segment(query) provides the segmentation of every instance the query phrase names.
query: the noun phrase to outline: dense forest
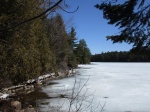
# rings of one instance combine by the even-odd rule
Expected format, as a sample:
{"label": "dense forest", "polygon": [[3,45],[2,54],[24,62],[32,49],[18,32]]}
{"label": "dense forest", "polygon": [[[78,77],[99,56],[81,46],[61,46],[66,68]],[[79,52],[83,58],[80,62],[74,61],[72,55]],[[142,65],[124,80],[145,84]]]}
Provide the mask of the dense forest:
{"label": "dense forest", "polygon": [[48,10],[47,7],[53,7],[55,4],[52,2],[46,3],[49,1],[39,0],[1,0],[0,3],[1,4],[0,11],[0,84],[9,82],[15,84],[19,83],[46,73],[56,72],[61,71],[65,71],[69,69],[69,67],[75,67],[81,63],[85,64],[90,62],[91,54],[84,39],[78,40],[77,41],[76,32],[74,28],[70,28],[70,31],[67,31],[65,26],[64,21],[61,15],[56,12],[60,7],[55,7],[51,9],[49,14],[45,12]]}
{"label": "dense forest", "polygon": [[94,62],[150,62],[150,55],[146,54],[140,54],[129,52],[123,51],[125,52],[120,52],[114,51],[116,52],[109,52],[103,53],[103,52],[100,54],[96,54],[92,56],[91,61]]}

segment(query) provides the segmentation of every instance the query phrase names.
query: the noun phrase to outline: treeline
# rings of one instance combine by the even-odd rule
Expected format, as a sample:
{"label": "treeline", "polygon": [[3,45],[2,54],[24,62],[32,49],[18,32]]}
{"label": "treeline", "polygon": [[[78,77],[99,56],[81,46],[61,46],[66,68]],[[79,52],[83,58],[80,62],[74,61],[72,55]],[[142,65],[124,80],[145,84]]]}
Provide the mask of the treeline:
{"label": "treeline", "polygon": [[[42,74],[48,73],[52,72],[65,71],[70,67],[76,67],[80,63],[86,64],[90,62],[91,55],[90,51],[87,46],[85,40],[77,40],[76,35],[75,29],[72,27],[68,33],[66,30],[65,25],[62,17],[59,13],[49,19],[46,14],[43,16],[28,22],[22,23],[24,24],[18,25],[24,21],[34,17],[42,13],[46,9],[47,5],[46,1],[42,0],[1,0],[0,3],[1,4],[0,11],[0,83],[9,82],[16,84],[38,76]],[[56,11],[58,7],[54,9]],[[17,27],[13,27],[17,25]],[[52,3],[54,2],[49,2]]]}
{"label": "treeline", "polygon": [[129,52],[120,52],[114,51],[116,52],[109,52],[98,54],[92,55],[91,61],[94,62],[150,62],[150,55],[146,54],[136,54]]}

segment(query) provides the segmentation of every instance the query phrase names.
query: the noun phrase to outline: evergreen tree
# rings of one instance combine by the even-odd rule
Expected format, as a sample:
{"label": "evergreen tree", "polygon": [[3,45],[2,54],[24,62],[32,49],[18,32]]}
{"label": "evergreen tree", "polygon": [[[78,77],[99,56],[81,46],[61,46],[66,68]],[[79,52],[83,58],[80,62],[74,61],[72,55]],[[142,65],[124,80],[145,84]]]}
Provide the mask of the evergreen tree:
{"label": "evergreen tree", "polygon": [[[26,80],[31,78],[35,78],[36,76],[41,75],[42,72],[50,70],[52,65],[51,64],[52,59],[51,58],[51,51],[50,51],[48,46],[46,34],[45,30],[43,26],[43,21],[39,18],[35,20],[30,22],[29,22],[17,27],[13,30],[0,32],[0,51],[2,55],[1,54],[0,61],[0,72],[1,78],[4,78],[8,80],[11,79],[14,83],[18,83]],[[1,12],[0,19],[0,29],[6,29],[19,23],[22,21],[33,17],[40,13],[42,9],[40,8],[41,4],[39,1],[35,0],[28,0],[24,1],[14,0],[2,0],[0,3],[2,7],[0,7]]]}
{"label": "evergreen tree", "polygon": [[68,42],[68,35],[65,28],[64,22],[60,14],[57,14],[57,15],[48,20],[47,21],[47,33],[48,31],[49,44],[53,51],[56,58],[56,68],[60,70],[63,69],[61,70],[66,70],[67,66],[68,56],[69,47]]}
{"label": "evergreen tree", "polygon": [[109,39],[113,41],[114,43],[118,42],[122,42],[133,43],[133,47],[132,51],[141,52],[150,53],[150,31],[150,19],[149,21],[150,15],[150,8],[149,1],[143,0],[126,0],[122,3],[114,2],[110,0],[106,1],[108,2],[103,2],[99,5],[95,5],[95,7],[103,11],[103,17],[108,20],[108,24],[113,24],[116,26],[118,26],[121,31],[121,33],[117,35],[108,36],[107,38],[109,41]]}
{"label": "evergreen tree", "polygon": [[75,50],[77,46],[77,42],[75,41],[77,41],[75,29],[72,27],[71,30],[68,35],[69,36],[68,41],[69,46],[70,48],[68,58],[68,65],[70,68],[75,67],[77,66],[77,62],[75,54]]}
{"label": "evergreen tree", "polygon": [[[68,35],[65,28],[64,22],[60,14],[58,14],[50,19],[46,19],[46,15],[42,18],[36,16],[42,13],[45,7],[44,6],[46,1],[40,0],[22,0],[24,1],[16,0],[1,0],[0,3],[1,4],[0,11],[0,68],[0,83],[9,81],[15,84],[19,83],[46,73],[56,71],[67,70],[69,62],[73,66],[75,66],[77,62],[76,61],[76,57],[75,53],[80,53],[79,46],[83,45],[85,49],[81,52],[82,57],[83,56],[81,61],[84,63],[89,63],[90,57],[90,52],[84,40],[83,39],[79,44],[77,48],[76,46],[75,38],[76,34],[74,27]],[[21,24],[23,20],[24,21],[29,20],[34,17],[38,17],[32,21],[29,21]],[[9,29],[13,26],[18,25],[16,24],[20,24],[12,29]],[[4,30],[8,29],[10,30]],[[59,3],[62,1],[58,2]]]}
{"label": "evergreen tree", "polygon": [[77,45],[76,51],[76,55],[78,63],[82,64],[86,64],[90,63],[91,54],[89,48],[88,48],[86,43],[84,39],[82,39],[78,42],[80,43]]}

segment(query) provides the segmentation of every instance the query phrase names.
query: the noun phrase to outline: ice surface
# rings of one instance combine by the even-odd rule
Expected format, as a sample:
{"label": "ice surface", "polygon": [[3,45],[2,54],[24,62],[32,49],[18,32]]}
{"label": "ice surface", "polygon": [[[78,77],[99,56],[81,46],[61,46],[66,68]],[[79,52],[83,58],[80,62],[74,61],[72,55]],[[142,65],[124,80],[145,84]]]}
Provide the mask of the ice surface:
{"label": "ice surface", "polygon": [[[86,84],[86,88],[88,88],[88,92],[87,93],[88,95],[92,94],[94,95],[94,99],[92,103],[92,105],[98,105],[100,102],[101,106],[105,104],[104,111],[102,112],[128,112],[126,111],[135,112],[149,112],[150,110],[150,72],[149,67],[150,69],[150,63],[92,63],[89,65],[79,65],[79,69],[76,70],[79,75],[76,76],[77,80],[78,78],[78,83],[83,81],[83,85],[88,79],[88,83]],[[53,85],[43,88],[43,91],[47,92],[47,93],[51,91],[57,91],[58,94],[58,88],[62,86],[63,85],[65,85],[65,87],[70,88],[73,86],[75,78],[74,79],[73,77],[64,79],[56,80],[56,82],[60,83],[54,86]],[[98,110],[95,112],[99,112]]]}

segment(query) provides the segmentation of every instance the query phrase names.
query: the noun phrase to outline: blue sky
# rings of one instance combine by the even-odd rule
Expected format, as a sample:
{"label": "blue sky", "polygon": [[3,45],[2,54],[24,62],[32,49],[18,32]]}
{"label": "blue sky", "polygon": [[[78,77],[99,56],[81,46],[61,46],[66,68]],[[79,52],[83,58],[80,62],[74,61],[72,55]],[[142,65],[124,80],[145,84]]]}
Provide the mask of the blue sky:
{"label": "blue sky", "polygon": [[67,27],[69,28],[73,26],[75,29],[77,33],[77,38],[80,39],[85,39],[86,42],[91,51],[92,54],[98,54],[102,52],[115,51],[127,51],[131,49],[133,45],[129,45],[125,43],[118,44],[120,43],[114,44],[113,45],[112,41],[107,41],[105,37],[109,35],[116,34],[120,31],[115,27],[107,24],[107,20],[103,19],[103,17],[102,12],[94,7],[95,4],[100,3],[101,0],[85,0],[87,1],[81,0],[66,0],[66,3],[70,6],[67,10],[66,8],[67,11],[72,11],[76,9],[79,5],[79,9],[74,13],[69,14],[64,12],[62,12],[63,17],[66,22],[71,19],[71,20],[68,24],[67,22]]}

